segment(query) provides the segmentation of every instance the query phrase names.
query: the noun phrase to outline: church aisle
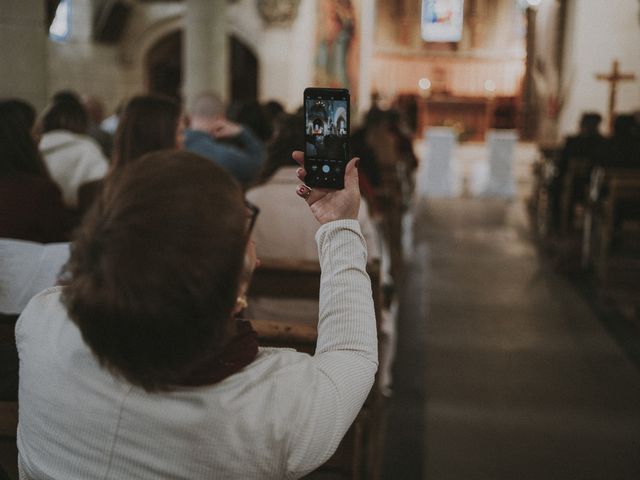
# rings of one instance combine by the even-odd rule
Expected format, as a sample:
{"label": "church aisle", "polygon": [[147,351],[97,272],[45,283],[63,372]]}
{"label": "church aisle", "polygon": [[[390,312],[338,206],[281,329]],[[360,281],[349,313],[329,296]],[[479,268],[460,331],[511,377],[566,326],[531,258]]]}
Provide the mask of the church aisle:
{"label": "church aisle", "polygon": [[463,199],[427,201],[417,206],[415,228],[415,252],[426,250],[426,266],[421,284],[426,298],[426,343],[424,478],[431,480],[487,479],[640,479],[640,372],[607,333],[582,298],[567,281],[553,273],[539,256],[529,238],[522,201]]}

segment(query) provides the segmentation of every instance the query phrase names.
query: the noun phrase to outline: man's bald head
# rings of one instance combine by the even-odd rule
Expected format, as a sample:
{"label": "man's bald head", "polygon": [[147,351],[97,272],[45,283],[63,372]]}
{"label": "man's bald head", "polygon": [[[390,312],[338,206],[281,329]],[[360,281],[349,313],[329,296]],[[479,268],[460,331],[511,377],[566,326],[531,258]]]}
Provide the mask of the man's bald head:
{"label": "man's bald head", "polygon": [[219,117],[224,116],[224,104],[219,96],[212,92],[203,92],[194,99],[192,104],[190,114],[192,118],[211,119],[219,118]]}

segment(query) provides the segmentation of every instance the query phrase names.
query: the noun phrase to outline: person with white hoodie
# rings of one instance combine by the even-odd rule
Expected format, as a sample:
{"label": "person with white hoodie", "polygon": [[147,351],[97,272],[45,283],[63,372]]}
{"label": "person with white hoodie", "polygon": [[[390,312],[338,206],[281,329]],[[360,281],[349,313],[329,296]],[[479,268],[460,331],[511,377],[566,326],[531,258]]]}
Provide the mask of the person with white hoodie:
{"label": "person with white hoodie", "polygon": [[39,146],[47,167],[53,179],[61,188],[64,202],[69,208],[77,208],[77,194],[79,186],[86,182],[102,178],[106,174],[108,167],[108,161],[104,156],[98,143],[87,135],[88,123],[88,115],[80,101],[68,96],[53,101],[45,111],[40,121],[40,129],[42,136]]}

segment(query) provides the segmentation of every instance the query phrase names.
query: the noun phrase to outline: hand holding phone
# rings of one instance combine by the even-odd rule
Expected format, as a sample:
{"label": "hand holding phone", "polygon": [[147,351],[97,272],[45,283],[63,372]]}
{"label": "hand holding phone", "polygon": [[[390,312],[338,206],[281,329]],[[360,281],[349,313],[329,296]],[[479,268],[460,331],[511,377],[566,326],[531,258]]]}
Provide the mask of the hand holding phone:
{"label": "hand holding phone", "polygon": [[[344,177],[344,188],[339,190],[335,189],[317,188],[311,189],[305,185],[300,185],[296,191],[298,195],[305,199],[315,217],[321,225],[331,221],[349,219],[357,219],[359,211],[361,197],[359,187],[357,164],[358,159],[354,158],[347,164]],[[294,151],[291,156],[296,162],[302,166],[305,164],[304,153],[301,151]],[[306,182],[308,174],[302,169],[298,169],[298,176],[300,180]]]}
{"label": "hand holding phone", "polygon": [[319,88],[307,88],[304,92],[305,144],[305,154],[304,167],[306,172],[305,183],[311,187],[338,189],[344,188],[344,176],[349,157],[350,111],[349,105],[350,101],[349,91],[345,89]]}

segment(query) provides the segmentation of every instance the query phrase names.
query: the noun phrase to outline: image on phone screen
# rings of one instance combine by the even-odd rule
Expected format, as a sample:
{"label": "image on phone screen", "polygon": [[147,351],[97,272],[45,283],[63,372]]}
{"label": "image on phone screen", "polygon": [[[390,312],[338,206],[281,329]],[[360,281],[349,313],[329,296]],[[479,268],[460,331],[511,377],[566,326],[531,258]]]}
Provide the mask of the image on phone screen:
{"label": "image on phone screen", "polygon": [[305,117],[305,169],[307,173],[305,180],[308,186],[340,189],[344,187],[344,171],[348,161],[349,149],[349,96],[348,91],[340,89],[308,89],[305,93],[304,103]]}

